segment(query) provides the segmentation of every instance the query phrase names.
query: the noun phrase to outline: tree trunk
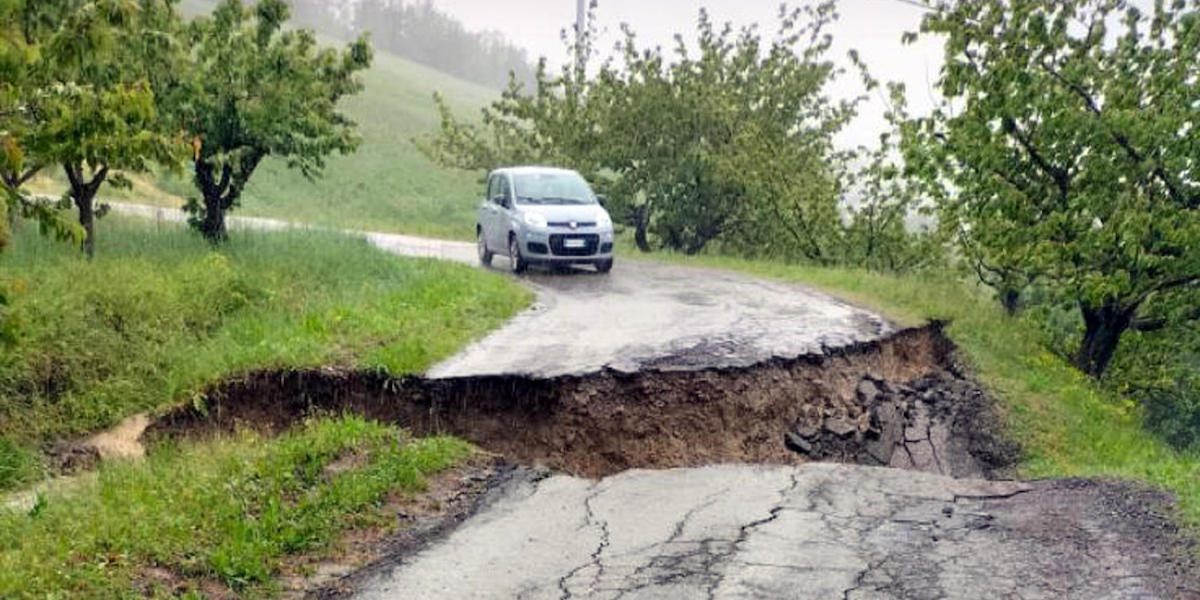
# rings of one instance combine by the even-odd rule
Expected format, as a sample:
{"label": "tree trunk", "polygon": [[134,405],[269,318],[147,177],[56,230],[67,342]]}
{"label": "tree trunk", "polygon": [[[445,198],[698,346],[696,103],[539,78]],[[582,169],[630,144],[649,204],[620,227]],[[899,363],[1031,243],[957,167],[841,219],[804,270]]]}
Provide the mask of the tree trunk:
{"label": "tree trunk", "polygon": [[[225,164],[221,166],[219,180],[214,168],[205,158],[197,157],[194,162],[196,182],[203,197],[203,206],[193,209],[193,218],[189,220],[190,224],[198,229],[207,240],[215,244],[227,241],[226,212],[234,207],[240,197],[244,186],[266,153],[255,151],[248,151],[242,155],[236,166]],[[194,211],[203,208],[203,215],[195,215]]]}
{"label": "tree trunk", "polygon": [[1005,288],[999,291],[1000,300],[1008,316],[1015,316],[1018,312],[1020,308],[1020,291],[1012,288]]}
{"label": "tree trunk", "polygon": [[1099,378],[1104,374],[1119,344],[1121,336],[1130,326],[1137,307],[1122,308],[1113,303],[1109,303],[1097,308],[1080,305],[1085,324],[1085,332],[1074,362],[1077,367],[1086,374],[1094,378]]}
{"label": "tree trunk", "polygon": [[635,218],[635,242],[639,250],[644,253],[652,252],[647,236],[648,220],[647,216],[648,212],[644,206],[635,209],[634,220]]}
{"label": "tree trunk", "polygon": [[225,209],[223,205],[223,200],[219,195],[213,196],[205,192],[204,197],[204,204],[205,214],[200,226],[201,232],[205,239],[215,244],[224,241],[228,238],[225,221]]}
{"label": "tree trunk", "polygon": [[85,195],[75,196],[75,201],[78,211],[78,218],[79,224],[83,227],[85,234],[82,247],[88,258],[93,258],[95,253],[95,236],[94,221],[95,217],[94,204],[94,197],[88,197]]}
{"label": "tree trunk", "polygon": [[83,166],[64,163],[64,168],[70,184],[70,194],[77,209],[78,215],[78,221],[85,233],[82,248],[90,260],[95,254],[95,196],[106,178],[108,171],[107,165],[102,166],[93,176],[90,182],[83,179]]}

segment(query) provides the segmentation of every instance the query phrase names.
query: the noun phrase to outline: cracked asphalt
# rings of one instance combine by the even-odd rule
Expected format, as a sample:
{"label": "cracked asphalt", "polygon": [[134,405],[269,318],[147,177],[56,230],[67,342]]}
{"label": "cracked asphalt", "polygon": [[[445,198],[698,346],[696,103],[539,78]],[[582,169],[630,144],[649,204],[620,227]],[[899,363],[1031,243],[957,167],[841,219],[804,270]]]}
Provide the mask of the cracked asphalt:
{"label": "cracked asphalt", "polygon": [[[1119,483],[1088,481],[1012,482],[954,478],[939,474],[889,468],[812,463],[798,466],[722,465],[685,469],[628,471],[595,481],[521,468],[486,494],[473,514],[447,535],[370,572],[355,596],[361,600],[445,598],[610,599],[771,598],[867,600],[900,599],[1198,599],[1200,590],[1195,564],[1182,555],[1173,524],[1162,516],[1171,499]],[[429,373],[434,377],[508,373],[545,377],[603,370],[680,369],[751,365],[777,356],[792,357],[887,336],[896,328],[883,318],[811,290],[719,272],[620,261],[609,276],[533,274],[524,278],[538,293],[538,305]],[[401,254],[474,262],[473,245],[385,234],[365,234],[377,246]],[[181,220],[177,211],[114,205],[118,210],[151,218]],[[231,225],[271,229],[289,226],[275,220],[234,218]]]}
{"label": "cracked asphalt", "polygon": [[[487,337],[428,372],[433,377],[511,374],[545,377],[585,374],[605,369],[632,373],[643,369],[678,370],[751,366],[777,357],[790,358],[885,337],[897,328],[877,315],[810,289],[719,271],[624,260],[605,276],[583,267],[567,275],[535,270],[521,279],[538,293],[536,305]],[[506,258],[496,258],[496,267],[506,268]]]}
{"label": "cracked asphalt", "polygon": [[597,481],[560,476],[519,478],[496,490],[485,508],[440,542],[378,574],[357,596],[361,600],[405,598],[646,599],[793,598],[797,599],[1074,598],[1085,599],[1184,598],[1195,592],[1172,588],[1171,558],[1162,548],[1131,533],[1146,515],[1124,512],[1147,498],[1118,498],[1088,482],[995,482],[957,479],[903,470],[815,463],[799,468],[727,465],[662,471],[629,471]]}

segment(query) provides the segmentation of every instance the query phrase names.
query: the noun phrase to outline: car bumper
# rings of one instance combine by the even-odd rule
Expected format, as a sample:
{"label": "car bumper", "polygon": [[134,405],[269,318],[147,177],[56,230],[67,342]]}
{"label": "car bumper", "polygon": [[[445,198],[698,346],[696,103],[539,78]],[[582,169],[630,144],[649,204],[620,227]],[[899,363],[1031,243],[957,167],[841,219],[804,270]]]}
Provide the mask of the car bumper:
{"label": "car bumper", "polygon": [[584,262],[611,259],[613,255],[613,235],[611,231],[589,230],[565,231],[551,230],[549,231],[526,231],[520,237],[522,254],[528,261],[565,263]]}

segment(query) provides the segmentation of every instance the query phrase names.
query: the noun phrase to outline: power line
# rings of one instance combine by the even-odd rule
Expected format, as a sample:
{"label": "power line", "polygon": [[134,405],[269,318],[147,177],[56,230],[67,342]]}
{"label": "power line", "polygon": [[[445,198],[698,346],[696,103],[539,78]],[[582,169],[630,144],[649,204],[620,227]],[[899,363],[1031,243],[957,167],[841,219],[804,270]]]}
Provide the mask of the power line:
{"label": "power line", "polygon": [[925,3],[918,0],[893,0],[896,2],[921,9],[927,11],[935,11],[935,8]]}

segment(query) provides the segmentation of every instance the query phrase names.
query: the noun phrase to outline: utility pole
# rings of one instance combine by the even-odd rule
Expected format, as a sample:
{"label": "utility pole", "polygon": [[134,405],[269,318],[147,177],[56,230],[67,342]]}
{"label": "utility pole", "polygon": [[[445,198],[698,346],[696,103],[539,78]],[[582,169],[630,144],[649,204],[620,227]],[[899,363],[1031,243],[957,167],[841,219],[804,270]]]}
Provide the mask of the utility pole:
{"label": "utility pole", "polygon": [[587,20],[587,0],[576,0],[577,16],[576,23],[575,58],[577,78],[581,82],[585,75],[585,65],[586,53],[585,44]]}

